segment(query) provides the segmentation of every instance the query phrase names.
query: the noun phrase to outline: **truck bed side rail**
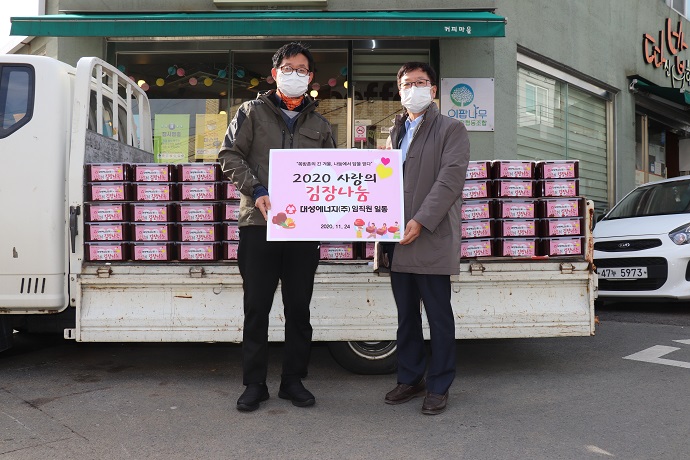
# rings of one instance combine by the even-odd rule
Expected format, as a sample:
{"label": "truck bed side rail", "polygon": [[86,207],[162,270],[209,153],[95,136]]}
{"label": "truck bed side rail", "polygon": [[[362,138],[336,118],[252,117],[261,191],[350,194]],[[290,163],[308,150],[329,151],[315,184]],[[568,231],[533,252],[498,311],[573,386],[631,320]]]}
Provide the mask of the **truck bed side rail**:
{"label": "truck bed side rail", "polygon": [[[124,145],[148,152],[152,152],[152,134],[150,105],[145,93],[136,83],[115,67],[96,57],[85,57],[78,61],[74,85],[74,104],[72,113],[71,136],[67,184],[68,190],[70,243],[70,274],[77,274],[81,272],[83,256],[83,238],[79,231],[83,226],[83,218],[82,207],[84,199],[83,181],[84,175],[84,164],[89,161],[87,154],[87,132],[91,131]],[[71,275],[69,283],[73,285],[75,275]]]}

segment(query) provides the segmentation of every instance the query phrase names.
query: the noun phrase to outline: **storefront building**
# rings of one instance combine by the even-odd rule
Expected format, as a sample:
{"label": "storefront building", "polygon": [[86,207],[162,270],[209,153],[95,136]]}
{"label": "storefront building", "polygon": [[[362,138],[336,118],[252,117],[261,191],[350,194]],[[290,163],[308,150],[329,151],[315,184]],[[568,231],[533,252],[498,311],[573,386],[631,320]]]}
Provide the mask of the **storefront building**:
{"label": "storefront building", "polygon": [[580,193],[595,201],[597,213],[603,212],[637,184],[685,174],[690,170],[690,94],[682,92],[690,82],[685,1],[659,0],[653,2],[537,0],[518,2],[503,0],[430,1],[423,4],[408,1],[320,0],[251,1],[215,0],[150,0],[143,11],[141,1],[114,0],[106,4],[82,0],[46,0],[46,16],[13,19],[12,34],[28,37],[16,53],[46,54],[74,65],[81,56],[98,56],[116,65],[147,89],[154,115],[155,139],[172,126],[180,141],[176,152],[161,152],[161,160],[177,155],[188,161],[213,160],[228,122],[240,104],[273,86],[270,74],[272,52],[287,41],[296,40],[309,44],[317,61],[311,92],[320,102],[319,110],[334,126],[339,147],[375,147],[384,143],[394,115],[401,111],[394,75],[403,62],[414,60],[428,62],[438,70],[441,113],[463,120],[470,131],[473,159],[580,159]]}

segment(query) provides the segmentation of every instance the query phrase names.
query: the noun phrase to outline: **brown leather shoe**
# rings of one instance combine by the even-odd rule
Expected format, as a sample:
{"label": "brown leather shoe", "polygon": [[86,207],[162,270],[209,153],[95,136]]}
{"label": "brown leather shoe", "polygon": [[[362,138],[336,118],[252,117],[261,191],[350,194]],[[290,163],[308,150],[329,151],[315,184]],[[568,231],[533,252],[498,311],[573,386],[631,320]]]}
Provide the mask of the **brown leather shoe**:
{"label": "brown leather shoe", "polygon": [[442,395],[429,392],[425,396],[422,408],[422,413],[426,415],[436,415],[442,413],[446,408],[448,397],[448,392]]}
{"label": "brown leather shoe", "polygon": [[393,405],[404,403],[423,394],[425,390],[425,380],[423,379],[415,385],[399,384],[391,391],[386,394],[385,399],[385,403]]}

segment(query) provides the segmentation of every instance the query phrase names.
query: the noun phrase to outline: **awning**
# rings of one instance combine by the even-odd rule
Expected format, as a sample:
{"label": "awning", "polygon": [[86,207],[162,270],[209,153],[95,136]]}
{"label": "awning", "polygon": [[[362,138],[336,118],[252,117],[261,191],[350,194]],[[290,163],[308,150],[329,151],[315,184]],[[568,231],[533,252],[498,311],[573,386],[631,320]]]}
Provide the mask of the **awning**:
{"label": "awning", "polygon": [[472,11],[403,11],[313,12],[293,11],[269,12],[252,12],[173,13],[149,14],[64,14],[11,18],[11,35],[62,37],[213,37],[284,37],[289,38],[312,37],[352,38],[406,37],[413,38],[505,37],[505,18],[490,12]]}
{"label": "awning", "polygon": [[628,77],[630,81],[630,90],[655,96],[684,107],[690,106],[690,88],[676,88],[660,86],[653,83],[635,74],[634,76]]}

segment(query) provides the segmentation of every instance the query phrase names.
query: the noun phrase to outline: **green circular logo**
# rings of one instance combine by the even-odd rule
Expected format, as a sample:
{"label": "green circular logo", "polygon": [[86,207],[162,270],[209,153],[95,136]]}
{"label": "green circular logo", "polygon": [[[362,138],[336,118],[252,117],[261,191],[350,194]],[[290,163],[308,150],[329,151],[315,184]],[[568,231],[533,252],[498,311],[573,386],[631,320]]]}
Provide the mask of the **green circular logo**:
{"label": "green circular logo", "polygon": [[453,87],[450,93],[450,98],[453,103],[457,106],[462,107],[468,106],[474,99],[474,91],[469,85],[461,83]]}

